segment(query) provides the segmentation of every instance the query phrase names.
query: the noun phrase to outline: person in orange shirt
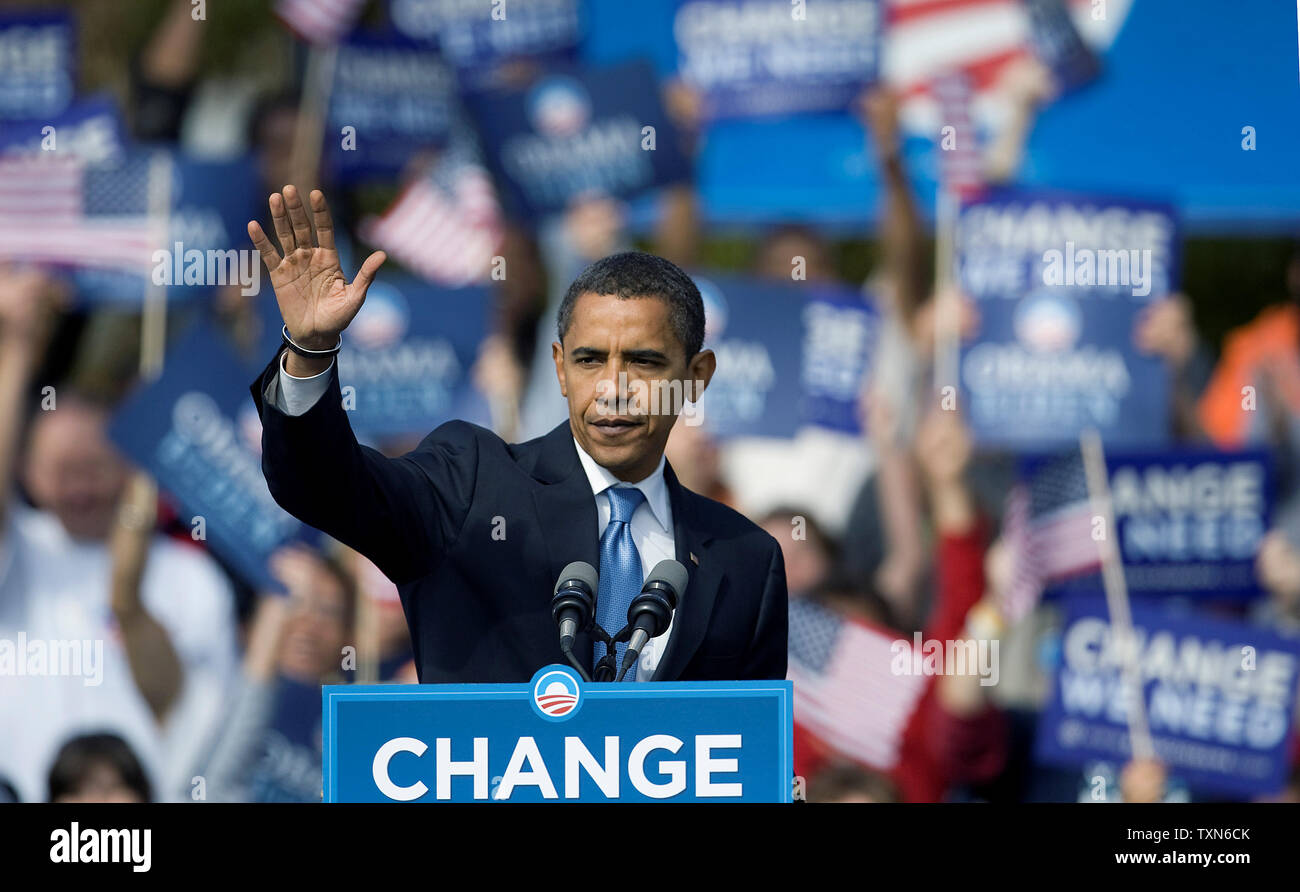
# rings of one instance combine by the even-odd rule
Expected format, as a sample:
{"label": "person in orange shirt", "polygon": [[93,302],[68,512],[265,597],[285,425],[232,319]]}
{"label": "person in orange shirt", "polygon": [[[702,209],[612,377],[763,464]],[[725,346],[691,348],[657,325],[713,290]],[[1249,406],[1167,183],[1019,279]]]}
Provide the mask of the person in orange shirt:
{"label": "person in orange shirt", "polygon": [[[1239,448],[1251,442],[1265,441],[1275,443],[1287,439],[1300,418],[1300,304],[1297,286],[1289,303],[1266,308],[1250,323],[1230,333],[1226,339],[1220,361],[1198,406],[1199,419],[1207,435],[1221,448]],[[1292,261],[1289,279],[1300,280],[1300,260],[1300,255]]]}

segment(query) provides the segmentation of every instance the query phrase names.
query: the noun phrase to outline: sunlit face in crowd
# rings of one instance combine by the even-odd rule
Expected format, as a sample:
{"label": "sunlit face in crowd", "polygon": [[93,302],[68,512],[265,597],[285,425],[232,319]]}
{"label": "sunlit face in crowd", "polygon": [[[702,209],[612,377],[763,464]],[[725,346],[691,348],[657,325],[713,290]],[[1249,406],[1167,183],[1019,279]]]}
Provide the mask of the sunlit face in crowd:
{"label": "sunlit face in crowd", "polygon": [[75,789],[57,796],[53,801],[63,803],[135,803],[144,801],[138,792],[129,786],[115,767],[108,761],[100,761],[91,764]]}
{"label": "sunlit face in crowd", "polygon": [[717,444],[702,425],[684,423],[675,425],[667,442],[665,453],[683,486],[693,491],[707,495],[721,483]]}
{"label": "sunlit face in crowd", "polygon": [[341,668],[341,653],[349,635],[352,617],[348,615],[348,597],[339,579],[320,562],[313,561],[301,580],[297,581],[289,598],[291,609],[286,621],[280,652],[279,669],[282,674],[292,679],[308,683],[317,682]]}
{"label": "sunlit face in crowd", "polygon": [[1269,592],[1280,609],[1286,612],[1294,612],[1300,609],[1300,551],[1295,548],[1281,530],[1272,530],[1265,536],[1256,559],[1256,572],[1261,583]]}
{"label": "sunlit face in crowd", "polygon": [[70,537],[82,541],[103,541],[111,531],[117,507],[128,473],[128,466],[109,441],[106,432],[108,417],[106,411],[71,399],[60,399],[55,409],[39,412],[33,420],[25,454],[24,483],[36,506],[55,514]]}
{"label": "sunlit face in crowd", "polygon": [[712,352],[704,349],[690,359],[671,326],[668,301],[653,297],[621,299],[617,296],[586,293],[577,298],[563,343],[553,343],[553,356],[561,389],[568,402],[571,431],[581,447],[598,463],[626,482],[636,482],[650,475],[657,466],[685,395],[696,400],[711,378],[717,362]]}
{"label": "sunlit face in crowd", "polygon": [[[801,269],[807,281],[817,281],[831,278],[833,273],[829,256],[825,243],[811,235],[800,230],[789,230],[775,235],[765,242],[758,257],[757,272],[763,277],[789,282],[795,271]],[[794,262],[802,257],[798,267]]]}

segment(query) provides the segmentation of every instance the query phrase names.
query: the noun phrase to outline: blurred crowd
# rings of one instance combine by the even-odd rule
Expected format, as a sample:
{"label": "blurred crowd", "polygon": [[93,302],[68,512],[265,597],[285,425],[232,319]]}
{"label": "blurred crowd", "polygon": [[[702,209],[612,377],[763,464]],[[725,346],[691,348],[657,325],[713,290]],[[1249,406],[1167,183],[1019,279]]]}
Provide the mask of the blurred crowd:
{"label": "blurred crowd", "polygon": [[[288,596],[254,590],[196,538],[167,495],[117,453],[106,432],[115,405],[136,382],[139,324],[129,311],[84,309],[58,274],[9,262],[0,267],[0,479],[9,494],[0,507],[0,639],[76,643],[97,678],[0,675],[0,801],[317,801],[321,794],[320,684],[360,681],[415,682],[396,589],[368,561],[340,547],[285,549],[270,568]],[[808,429],[791,440],[717,440],[704,426],[677,425],[667,454],[683,485],[733,506],[764,526],[783,546],[792,610],[808,605],[905,637],[1002,640],[1000,683],[984,687],[974,675],[929,678],[888,770],[856,763],[810,734],[796,736],[796,771],[813,801],[1086,800],[1098,773],[1114,778],[1113,802],[1189,798],[1154,759],[1069,771],[1038,765],[1032,756],[1035,719],[1049,690],[1048,650],[1061,620],[1050,602],[1009,624],[999,606],[1011,572],[1001,535],[1005,498],[1014,479],[1012,456],[976,451],[961,412],[940,408],[933,362],[943,314],[967,335],[980,325],[971,304],[934,274],[934,245],[904,169],[898,97],[882,86],[864,94],[856,108],[883,193],[880,225],[847,243],[853,252],[869,243],[874,267],[865,282],[845,278],[844,245],[813,226],[792,223],[749,233],[730,268],[789,282],[793,259],[804,258],[808,280],[863,286],[883,320],[874,368],[862,383],[863,438]],[[1168,412],[1181,442],[1268,448],[1277,461],[1277,519],[1257,557],[1257,575],[1268,595],[1238,613],[1285,635],[1300,628],[1300,247],[1270,308],[1219,344],[1198,333],[1194,307],[1229,295],[1173,294],[1150,305],[1132,335],[1141,350],[1162,357],[1174,383]],[[501,248],[511,274],[495,284],[495,329],[482,345],[473,379],[505,411],[502,434],[537,437],[565,417],[550,358],[555,309],[566,286],[587,263],[620,249],[639,246],[694,270],[709,239],[693,189],[684,185],[664,189],[649,233],[633,233],[624,203],[602,196],[585,197],[535,231],[508,225]],[[131,62],[122,98],[135,139],[202,146],[204,135],[238,117],[268,194],[289,182],[327,190],[340,230],[347,231],[360,198],[294,166],[299,96],[253,71],[216,81],[202,71],[204,27],[191,19],[189,0],[162,5]],[[1002,87],[1015,114],[985,154],[986,180],[1012,181],[1036,107],[1055,89],[1047,69],[1029,63],[1011,70]],[[206,311],[241,344],[258,344],[256,302],[273,300],[266,284],[256,296],[228,287]],[[665,103],[687,137],[698,127],[698,98],[679,82],[665,85]],[[1300,774],[1294,773],[1278,798],[1300,800]],[[1242,386],[1258,389],[1258,409],[1242,408]],[[414,159],[408,177],[418,176],[431,159]],[[412,442],[384,444],[396,455]]]}

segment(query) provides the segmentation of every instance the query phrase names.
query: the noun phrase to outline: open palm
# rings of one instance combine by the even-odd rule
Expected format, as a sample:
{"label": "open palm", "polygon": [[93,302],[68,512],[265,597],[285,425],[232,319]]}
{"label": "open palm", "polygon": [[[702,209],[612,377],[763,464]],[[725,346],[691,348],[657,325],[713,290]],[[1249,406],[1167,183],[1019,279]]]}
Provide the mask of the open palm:
{"label": "open palm", "polygon": [[277,251],[256,221],[248,223],[248,233],[270,273],[271,281],[282,317],[292,338],[305,348],[323,350],[331,348],[362,306],[369,286],[386,257],[382,250],[369,256],[350,284],[343,275],[335,247],[332,220],[323,195],[318,189],[310,192],[311,214],[310,218],[296,188],[289,184],[279,193],[273,193],[269,199],[272,220],[283,255]]}

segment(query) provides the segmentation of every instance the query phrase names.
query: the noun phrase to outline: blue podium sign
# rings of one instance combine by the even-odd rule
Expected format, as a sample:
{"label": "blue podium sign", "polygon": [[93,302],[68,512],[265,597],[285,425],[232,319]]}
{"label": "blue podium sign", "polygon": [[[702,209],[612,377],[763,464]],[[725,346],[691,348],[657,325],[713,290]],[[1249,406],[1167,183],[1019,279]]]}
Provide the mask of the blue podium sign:
{"label": "blue podium sign", "polygon": [[789,802],[792,798],[792,682],[777,681],[583,683],[569,667],[551,664],[538,672],[528,684],[441,685],[331,685],[323,687],[323,789],[325,802],[535,802],[558,801],[607,802]]}

